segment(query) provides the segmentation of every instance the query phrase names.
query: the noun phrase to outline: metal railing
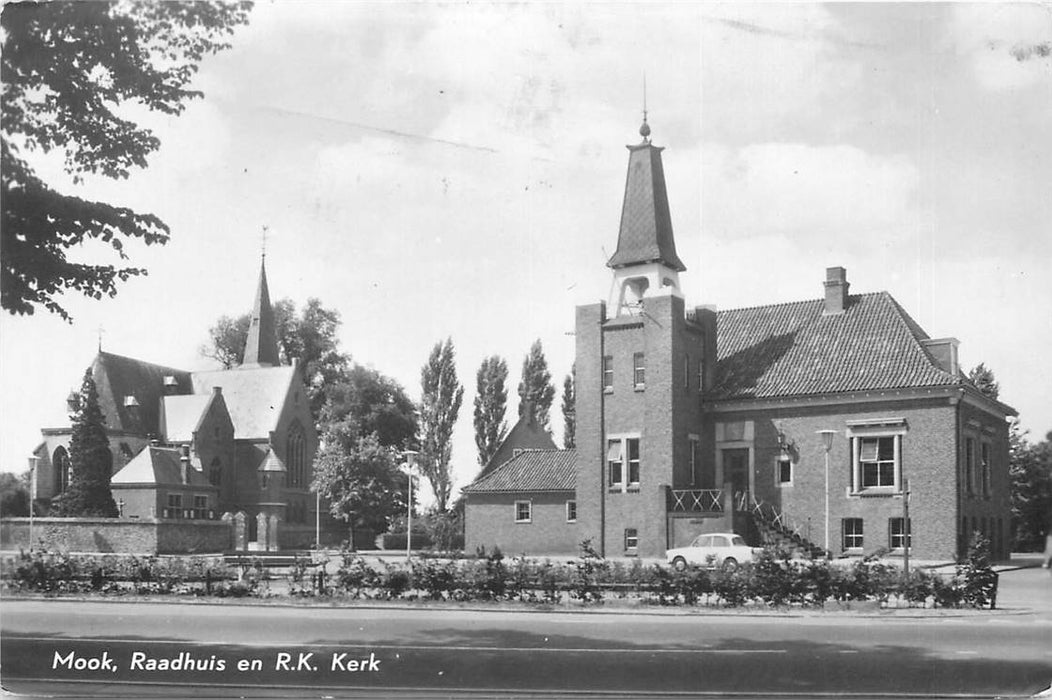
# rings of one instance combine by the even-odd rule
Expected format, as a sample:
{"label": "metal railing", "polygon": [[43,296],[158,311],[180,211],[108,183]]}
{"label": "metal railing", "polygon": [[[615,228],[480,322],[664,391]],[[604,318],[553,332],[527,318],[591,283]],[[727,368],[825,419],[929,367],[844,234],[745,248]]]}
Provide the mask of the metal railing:
{"label": "metal railing", "polygon": [[736,511],[747,512],[752,514],[764,522],[785,534],[796,538],[800,543],[817,550],[823,551],[821,547],[810,541],[810,529],[806,524],[795,521],[786,513],[748,491],[739,491],[734,493],[734,507]]}
{"label": "metal railing", "polygon": [[669,510],[673,512],[723,512],[723,491],[718,489],[669,489]]}

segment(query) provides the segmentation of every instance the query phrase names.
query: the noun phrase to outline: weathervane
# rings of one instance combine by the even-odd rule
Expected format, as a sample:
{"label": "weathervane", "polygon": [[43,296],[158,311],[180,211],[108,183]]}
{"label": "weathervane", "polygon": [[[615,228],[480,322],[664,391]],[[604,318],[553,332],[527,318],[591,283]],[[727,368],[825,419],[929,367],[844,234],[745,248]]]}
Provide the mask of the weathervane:
{"label": "weathervane", "polygon": [[261,239],[262,239],[261,245],[262,249],[261,254],[263,259],[265,259],[266,253],[266,248],[267,236],[269,229],[269,225],[263,224],[262,229]]}
{"label": "weathervane", "polygon": [[651,132],[650,128],[647,122],[647,113],[648,115],[646,96],[646,77],[644,71],[643,78],[643,122],[639,130],[639,132],[643,138],[644,143],[649,143],[649,136]]}

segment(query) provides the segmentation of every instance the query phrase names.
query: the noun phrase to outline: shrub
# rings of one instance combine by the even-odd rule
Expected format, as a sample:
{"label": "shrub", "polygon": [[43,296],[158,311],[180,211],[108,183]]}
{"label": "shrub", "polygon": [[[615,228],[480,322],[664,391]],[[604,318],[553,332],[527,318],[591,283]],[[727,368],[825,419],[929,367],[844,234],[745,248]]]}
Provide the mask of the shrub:
{"label": "shrub", "polygon": [[409,590],[412,582],[411,572],[407,570],[399,565],[393,565],[383,560],[382,564],[385,571],[380,573],[379,585],[384,596],[388,599],[395,599],[400,597]]}
{"label": "shrub", "polygon": [[989,540],[980,533],[976,533],[970,544],[965,562],[957,567],[957,577],[960,581],[961,591],[961,603],[967,606],[979,608],[986,607],[994,608],[996,604],[996,598],[998,583],[998,575],[991,567],[989,561]]}
{"label": "shrub", "polygon": [[335,574],[335,587],[354,598],[359,598],[364,594],[365,590],[377,587],[379,583],[378,573],[359,556],[346,549],[341,552],[341,562]]}
{"label": "shrub", "polygon": [[751,565],[747,565],[731,570],[724,570],[718,569],[712,572],[712,589],[727,607],[738,607],[747,602],[752,596],[752,588],[750,579],[752,574]]}
{"label": "shrub", "polygon": [[441,563],[433,559],[413,560],[412,569],[414,586],[426,593],[427,597],[433,600],[441,600],[458,588],[459,578],[456,563],[452,561]]}
{"label": "shrub", "polygon": [[603,599],[603,593],[599,584],[609,568],[608,563],[593,547],[591,538],[580,543],[582,554],[574,563],[574,569],[570,584],[570,594],[572,598],[578,599],[585,603],[601,603]]}

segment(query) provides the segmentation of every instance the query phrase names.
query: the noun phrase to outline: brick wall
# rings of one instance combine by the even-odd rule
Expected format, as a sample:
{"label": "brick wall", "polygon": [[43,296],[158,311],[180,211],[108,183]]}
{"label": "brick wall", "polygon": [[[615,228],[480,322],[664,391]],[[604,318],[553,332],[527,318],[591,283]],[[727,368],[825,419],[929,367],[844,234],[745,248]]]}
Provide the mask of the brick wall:
{"label": "brick wall", "polygon": [[[961,402],[959,406],[960,420],[957,461],[957,480],[959,499],[957,530],[959,552],[964,555],[974,532],[979,531],[991,541],[991,553],[995,559],[1007,559],[1011,546],[1010,480],[1008,471],[1009,461],[1009,429],[1006,421],[968,402]],[[990,460],[990,487],[988,492],[984,492],[979,481],[983,443],[988,445]],[[967,467],[967,438],[974,440],[975,450],[975,477],[969,492],[965,471]]]}
{"label": "brick wall", "polygon": [[[210,553],[226,551],[232,547],[232,525],[222,521],[171,521],[92,518],[34,518],[33,545],[54,551],[113,553]],[[0,518],[0,547],[6,549],[29,548],[29,518]]]}
{"label": "brick wall", "polygon": [[[465,552],[474,552],[478,546],[484,546],[488,551],[497,546],[507,556],[519,555],[576,554],[580,542],[589,536],[583,531],[580,510],[577,523],[569,523],[566,519],[566,501],[575,499],[573,492],[524,492],[520,494],[469,493],[465,515]],[[516,522],[515,501],[528,500],[532,502],[532,520],[527,523]]]}

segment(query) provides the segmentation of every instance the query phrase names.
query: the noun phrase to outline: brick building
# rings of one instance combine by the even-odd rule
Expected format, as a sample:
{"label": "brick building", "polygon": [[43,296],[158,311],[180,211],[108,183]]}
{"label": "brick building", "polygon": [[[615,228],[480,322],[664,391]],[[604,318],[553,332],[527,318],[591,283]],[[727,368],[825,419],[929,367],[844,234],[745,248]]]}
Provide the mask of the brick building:
{"label": "brick building", "polygon": [[[844,268],[829,267],[820,299],[717,312],[704,306],[686,307],[678,277],[686,268],[676,253],[660,149],[652,144],[644,121],[642,143],[631,146],[617,249],[608,262],[615,280],[610,301],[578,307],[576,314],[576,449],[559,458],[523,455],[494,471],[502,480],[483,477],[467,489],[467,546],[499,542],[506,551],[556,552],[565,549],[565,516],[546,499],[527,522],[520,511],[540,484],[574,485],[557,496],[574,503],[576,540],[591,538],[603,554],[656,557],[704,532],[733,528],[751,541],[789,541],[816,552],[859,556],[883,548],[899,554],[908,535],[913,557],[948,561],[961,553],[976,530],[990,538],[994,557],[1007,557],[1009,535],[1008,424],[1013,409],[978,392],[958,366],[956,339],[931,339],[887,292],[851,294]],[[908,484],[910,521],[903,520],[903,498]],[[545,468],[543,481],[527,466]]]}
{"label": "brick building", "polygon": [[[91,366],[111,446],[113,492],[122,518],[129,520],[154,519],[216,520],[225,513],[245,513],[248,547],[260,537],[257,528],[260,515],[279,521],[278,543],[283,547],[306,547],[315,540],[315,497],[309,490],[317,439],[306,390],[296,365],[281,365],[265,267],[261,268],[242,365],[219,371],[189,372],[100,351]],[[42,429],[43,441],[33,453],[37,460],[37,505],[44,508],[68,487],[70,427]],[[273,537],[269,537],[267,546],[273,548]]]}

